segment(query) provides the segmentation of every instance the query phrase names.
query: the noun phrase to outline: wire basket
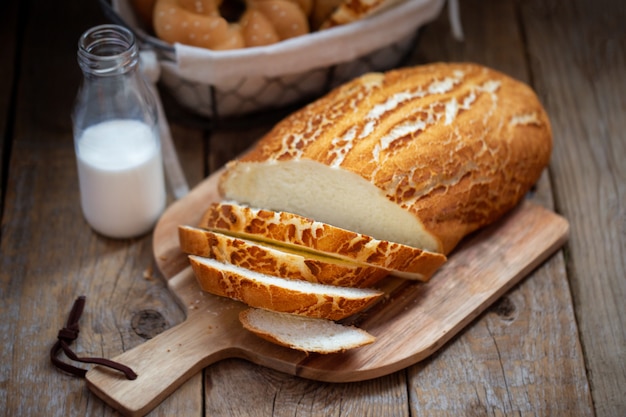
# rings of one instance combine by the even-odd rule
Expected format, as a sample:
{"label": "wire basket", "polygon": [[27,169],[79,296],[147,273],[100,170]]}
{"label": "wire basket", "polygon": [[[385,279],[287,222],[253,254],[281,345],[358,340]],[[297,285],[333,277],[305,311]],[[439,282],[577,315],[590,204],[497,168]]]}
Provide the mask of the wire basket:
{"label": "wire basket", "polygon": [[133,30],[143,48],[155,50],[160,64],[160,82],[181,105],[195,114],[214,119],[245,115],[280,108],[314,99],[343,83],[367,72],[388,70],[401,64],[414,45],[419,27],[439,16],[445,0],[406,0],[399,5],[357,22],[297,37],[266,46],[226,51],[215,51],[178,44],[169,44],[147,33],[139,26],[127,1],[121,0],[98,0],[108,18]]}

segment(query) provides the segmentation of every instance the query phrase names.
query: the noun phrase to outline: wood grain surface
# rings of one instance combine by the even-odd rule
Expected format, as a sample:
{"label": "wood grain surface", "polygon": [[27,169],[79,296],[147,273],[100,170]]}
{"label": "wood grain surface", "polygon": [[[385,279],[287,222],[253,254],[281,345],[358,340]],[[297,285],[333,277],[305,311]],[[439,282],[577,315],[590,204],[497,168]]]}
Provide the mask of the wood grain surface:
{"label": "wood grain surface", "polygon": [[361,381],[384,376],[412,365],[430,356],[496,300],[560,248],[567,240],[569,225],[565,219],[535,204],[524,202],[499,222],[466,239],[428,283],[424,283],[389,277],[376,286],[385,292],[384,300],[364,312],[349,318],[346,322],[361,327],[377,338],[374,344],[340,354],[324,355],[307,354],[278,346],[256,337],[244,329],[239,322],[238,315],[246,306],[239,302],[205,293],[200,288],[178,243],[178,226],[182,224],[195,225],[210,203],[220,201],[217,184],[220,170],[203,181],[186,196],[169,207],[155,226],[153,248],[158,267],[168,281],[168,286],[188,313],[186,320],[149,341],[114,358],[119,362],[131,367],[140,377],[129,382],[122,375],[98,366],[87,373],[89,388],[113,407],[130,416],[142,416],[163,400],[188,378],[207,366],[225,358],[238,357],[272,369],[310,379],[331,382],[346,382]]}
{"label": "wood grain surface", "polygon": [[[609,417],[626,415],[626,324],[626,273],[625,136],[626,10],[624,1],[464,0],[459,2],[465,38],[461,43],[452,37],[446,9],[437,20],[424,27],[405,66],[437,61],[471,61],[488,65],[529,83],[537,91],[552,120],[555,144],[551,165],[531,196],[531,201],[563,216],[571,224],[570,237],[563,249],[503,295],[428,358],[399,371],[363,382],[329,383],[305,379],[236,358],[217,361],[189,379],[152,411],[149,416],[398,416],[586,416]],[[186,315],[158,271],[153,257],[152,234],[126,241],[109,240],[91,232],[80,211],[70,114],[80,77],[76,59],[76,40],[88,27],[107,22],[96,1],[56,3],[42,0],[0,1],[0,145],[0,240],[0,416],[113,416],[119,414],[91,392],[83,380],[61,373],[51,366],[47,356],[76,296],[88,297],[79,337],[73,346],[79,355],[114,357],[142,345],[157,333],[183,323]],[[207,121],[180,107],[162,91],[176,146],[192,187],[245,149],[283,115],[279,112],[241,120]]]}

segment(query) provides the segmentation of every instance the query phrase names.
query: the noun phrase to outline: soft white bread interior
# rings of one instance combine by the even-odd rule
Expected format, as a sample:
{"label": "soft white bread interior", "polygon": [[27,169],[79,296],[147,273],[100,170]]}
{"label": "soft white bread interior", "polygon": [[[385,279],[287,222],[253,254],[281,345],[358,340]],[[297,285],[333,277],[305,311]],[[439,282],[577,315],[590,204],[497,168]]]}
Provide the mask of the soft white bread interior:
{"label": "soft white bread interior", "polygon": [[370,236],[337,227],[285,211],[279,212],[254,208],[229,202],[212,203],[200,219],[199,227],[244,238],[266,242],[285,247],[317,254],[323,254],[367,266],[385,269],[390,274],[409,279],[428,280],[447,259],[444,255],[393,242],[377,240]]}
{"label": "soft white bread interior", "polygon": [[262,308],[279,312],[332,320],[341,320],[365,309],[377,301],[384,293],[375,289],[342,287],[319,284],[306,281],[286,279],[256,272],[227,263],[223,263],[211,258],[205,258],[193,255],[188,255],[193,270],[202,290],[220,296],[226,297],[243,302],[252,307]]}
{"label": "soft white bread interior", "polygon": [[526,85],[494,70],[475,64],[438,63],[381,73],[368,74],[347,83],[281,121],[245,156],[228,164],[219,186],[223,198],[254,207],[294,213],[382,240],[447,254],[468,234],[498,219],[518,203],[537,180],[549,161],[552,145],[549,120],[535,93]]}
{"label": "soft white bread interior", "polygon": [[305,317],[259,309],[248,309],[241,312],[239,317],[241,322],[246,329],[271,342],[294,349],[306,352],[312,352],[325,354],[339,352],[363,346],[374,342],[376,338],[364,330],[351,326],[342,325],[329,320]]}
{"label": "soft white bread interior", "polygon": [[389,273],[385,269],[367,266],[333,257],[277,246],[262,242],[257,242],[182,224],[179,228],[179,240],[181,249],[184,253],[210,258],[261,273],[277,276],[284,278],[302,280],[329,285],[361,288],[373,285]]}

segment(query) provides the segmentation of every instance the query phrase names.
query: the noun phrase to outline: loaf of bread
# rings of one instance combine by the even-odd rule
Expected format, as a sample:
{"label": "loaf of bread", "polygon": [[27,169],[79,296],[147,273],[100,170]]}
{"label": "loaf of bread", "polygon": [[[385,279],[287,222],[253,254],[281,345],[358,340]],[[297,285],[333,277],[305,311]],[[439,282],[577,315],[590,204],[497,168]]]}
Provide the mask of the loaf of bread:
{"label": "loaf of bread", "polygon": [[193,255],[189,255],[190,262],[201,289],[212,294],[229,298],[240,301],[250,306],[274,311],[330,320],[340,320],[357,313],[372,305],[384,294],[380,291],[373,289],[342,287],[319,284],[298,280],[286,279],[256,272],[227,263],[223,263],[211,258],[206,258]]}
{"label": "loaf of bread", "polygon": [[[362,333],[352,346],[341,337],[323,346],[298,337],[296,329],[312,320],[313,337],[333,334],[325,320],[340,320],[370,307],[383,293],[373,288],[354,288],[373,285],[380,277],[343,280],[333,273],[344,274],[334,263],[323,284],[294,271],[309,261],[340,259],[348,265],[366,267],[407,278],[428,280],[465,236],[494,222],[518,204],[540,176],[549,161],[552,147],[551,127],[547,116],[535,93],[528,86],[492,69],[469,63],[439,63],[362,76],[338,88],[281,121],[244,156],[228,164],[218,183],[223,202],[210,204],[196,228],[180,228],[190,236],[181,237],[181,245],[190,255],[191,264],[203,290],[239,300],[262,310],[240,316],[244,326],[267,340],[297,349],[325,353],[369,343]],[[276,262],[271,268],[256,263],[250,251],[258,251],[260,259]],[[305,323],[289,316],[276,315],[271,311],[309,317]],[[247,249],[241,254],[232,248],[239,244]],[[290,267],[277,265],[289,258]]]}
{"label": "loaf of bread", "polygon": [[427,251],[393,242],[377,240],[372,237],[341,228],[292,213],[250,208],[243,205],[224,202],[211,204],[202,217],[199,224],[200,227],[249,239],[262,241],[319,255],[330,256],[357,263],[362,266],[383,269],[389,274],[409,279],[427,281],[446,260],[444,255]]}
{"label": "loaf of bread", "polygon": [[549,161],[552,145],[550,122],[535,93],[526,85],[492,69],[469,63],[436,63],[382,73],[370,73],[347,83],[281,121],[245,156],[230,163],[220,180],[219,189],[224,199],[279,212],[290,212],[381,240],[398,243],[432,252],[449,254],[464,236],[498,219],[520,201],[538,179]]}
{"label": "loaf of bread", "polygon": [[243,268],[265,274],[329,285],[358,288],[369,287],[373,285],[388,274],[387,270],[370,266],[364,266],[354,262],[347,261],[329,256],[277,246],[261,242],[257,242],[191,226],[183,225],[179,227],[179,237],[180,247],[183,253],[211,258]]}
{"label": "loaf of bread", "polygon": [[326,354],[340,352],[370,344],[377,339],[367,332],[356,327],[343,325],[324,319],[317,319],[259,309],[248,309],[241,312],[239,318],[244,328],[273,343],[306,352],[313,352]]}

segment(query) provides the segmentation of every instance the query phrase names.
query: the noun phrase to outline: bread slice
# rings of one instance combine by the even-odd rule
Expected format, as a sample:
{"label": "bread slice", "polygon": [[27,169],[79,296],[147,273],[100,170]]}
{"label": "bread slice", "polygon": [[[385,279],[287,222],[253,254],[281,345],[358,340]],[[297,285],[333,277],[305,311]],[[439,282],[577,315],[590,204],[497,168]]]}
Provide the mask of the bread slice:
{"label": "bread slice", "polygon": [[376,338],[364,330],[351,326],[342,325],[329,320],[305,317],[259,309],[248,309],[241,312],[239,316],[240,321],[245,328],[262,338],[271,342],[293,349],[324,354],[340,352],[370,344],[374,342]]}
{"label": "bread slice", "polygon": [[374,289],[362,289],[324,285],[297,280],[290,280],[259,273],[227,263],[223,263],[213,259],[189,255],[189,259],[197,280],[202,290],[219,296],[228,297],[245,303],[252,307],[261,308],[286,313],[332,320],[339,320],[357,313],[368,307],[378,300],[384,293]]}
{"label": "bread slice", "polygon": [[221,262],[228,263],[257,272],[284,278],[301,280],[330,285],[360,288],[371,286],[389,274],[385,269],[359,265],[355,263],[328,256],[317,255],[310,252],[298,251],[284,247],[280,248],[266,243],[252,241],[182,224],[179,228],[179,240],[181,250],[186,253],[215,259]]}
{"label": "bread slice", "polygon": [[378,239],[447,254],[469,233],[495,221],[519,202],[538,179],[550,160],[552,137],[549,119],[537,96],[528,86],[501,73],[479,65],[466,63],[436,63],[427,65],[365,75],[343,85],[285,118],[263,137],[250,152],[229,164],[220,180],[219,188],[223,199],[255,207],[294,213]]}
{"label": "bread slice", "polygon": [[372,237],[316,221],[293,213],[250,208],[244,205],[226,202],[212,203],[202,216],[199,226],[206,229],[247,239],[268,242],[272,244],[339,258],[355,262],[361,265],[386,269],[390,274],[410,279],[428,280],[447,258],[443,255],[392,242],[376,240]]}

